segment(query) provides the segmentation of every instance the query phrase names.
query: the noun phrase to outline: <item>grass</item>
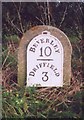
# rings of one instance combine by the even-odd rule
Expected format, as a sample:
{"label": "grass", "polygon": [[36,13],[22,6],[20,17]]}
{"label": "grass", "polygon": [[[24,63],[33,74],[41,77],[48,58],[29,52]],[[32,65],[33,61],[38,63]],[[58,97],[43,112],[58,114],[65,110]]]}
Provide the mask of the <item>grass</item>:
{"label": "grass", "polygon": [[[18,90],[8,91],[3,89],[3,102],[2,100],[3,106],[3,111],[2,109],[3,114],[3,118],[36,118],[77,118],[77,119],[82,117],[82,104],[83,106],[82,100],[82,96],[84,93],[79,91],[74,94],[70,95],[71,89],[70,91],[67,87],[66,89],[69,91],[67,91],[64,89],[59,88],[61,89],[54,88],[50,90],[49,89],[41,88],[39,90],[33,87],[29,87],[31,88],[18,88]],[[52,93],[54,93],[54,96],[52,96]],[[42,91],[43,89],[43,93]],[[47,96],[46,94],[47,92]],[[53,92],[50,92],[51,91]]]}

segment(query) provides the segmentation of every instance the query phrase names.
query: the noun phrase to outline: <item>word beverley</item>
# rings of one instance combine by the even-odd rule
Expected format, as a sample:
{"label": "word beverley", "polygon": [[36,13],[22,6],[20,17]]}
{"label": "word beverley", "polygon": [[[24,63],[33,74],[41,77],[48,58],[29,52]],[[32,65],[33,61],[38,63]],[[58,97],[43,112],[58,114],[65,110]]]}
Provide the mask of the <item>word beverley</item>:
{"label": "word beverley", "polygon": [[[46,39],[42,38],[43,39],[40,39],[34,43],[32,47],[30,47],[29,51],[35,52],[37,47],[38,47],[39,44],[43,44],[46,43],[47,44],[48,43],[54,47],[55,51],[56,52],[60,53],[59,49],[57,44],[55,44],[56,41],[55,38],[54,40],[52,40],[47,38]],[[53,41],[55,40],[55,41],[55,42]]]}

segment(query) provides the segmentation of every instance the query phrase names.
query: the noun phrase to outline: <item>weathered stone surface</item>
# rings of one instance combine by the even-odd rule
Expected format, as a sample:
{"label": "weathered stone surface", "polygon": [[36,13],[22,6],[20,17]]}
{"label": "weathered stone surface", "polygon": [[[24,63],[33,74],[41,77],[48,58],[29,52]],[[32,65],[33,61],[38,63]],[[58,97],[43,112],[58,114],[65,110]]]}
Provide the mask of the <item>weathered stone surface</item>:
{"label": "weathered stone surface", "polygon": [[37,26],[32,28],[25,33],[20,42],[18,50],[18,83],[20,86],[24,86],[26,82],[27,78],[27,47],[30,41],[36,36],[42,33],[42,31],[49,31],[51,34],[52,35],[59,39],[59,40],[61,43],[63,47],[64,54],[63,73],[63,85],[68,85],[70,84],[71,74],[71,60],[72,48],[69,40],[67,36],[60,30],[56,28],[55,27],[42,25],[43,26]]}

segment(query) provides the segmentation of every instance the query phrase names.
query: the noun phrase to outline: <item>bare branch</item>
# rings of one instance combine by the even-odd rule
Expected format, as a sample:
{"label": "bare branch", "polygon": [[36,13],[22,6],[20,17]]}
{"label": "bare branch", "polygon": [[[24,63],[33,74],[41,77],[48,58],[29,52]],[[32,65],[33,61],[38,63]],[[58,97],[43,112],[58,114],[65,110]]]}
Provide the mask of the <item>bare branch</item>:
{"label": "bare branch", "polygon": [[36,16],[36,20],[37,19],[44,25],[46,24],[40,19]]}
{"label": "bare branch", "polygon": [[17,30],[22,34],[23,34],[21,30],[12,22],[15,20],[11,20],[8,13],[7,14],[7,20],[9,21],[7,21],[13,28]]}
{"label": "bare branch", "polygon": [[60,28],[65,19],[66,14],[67,10],[67,6],[66,6],[62,19],[60,23],[59,28]]}
{"label": "bare branch", "polygon": [[50,13],[50,8],[48,0],[47,2],[47,6],[48,14],[47,12],[48,18],[48,24],[50,25],[51,24]]}
{"label": "bare branch", "polygon": [[47,7],[45,2],[44,4],[44,12],[46,23],[47,26],[48,24],[47,13]]}
{"label": "bare branch", "polygon": [[[13,2],[13,3],[17,11],[19,21],[22,33],[24,34],[24,31],[21,18],[20,11],[20,6],[19,9],[17,7],[14,1]],[[20,5],[21,7],[21,2]]]}
{"label": "bare branch", "polygon": [[9,56],[10,52],[9,50],[7,54],[7,55],[2,65],[2,69],[5,64]]}

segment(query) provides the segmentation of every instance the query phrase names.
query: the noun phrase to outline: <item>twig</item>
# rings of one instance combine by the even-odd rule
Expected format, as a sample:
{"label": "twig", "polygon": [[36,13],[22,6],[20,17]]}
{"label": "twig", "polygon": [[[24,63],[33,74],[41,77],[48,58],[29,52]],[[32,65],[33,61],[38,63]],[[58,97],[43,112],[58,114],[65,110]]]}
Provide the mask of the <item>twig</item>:
{"label": "twig", "polygon": [[19,7],[19,11],[14,1],[13,2],[13,3],[17,11],[18,16],[21,28],[23,35],[24,33],[24,31],[21,18],[20,11],[19,12],[20,8]]}
{"label": "twig", "polygon": [[47,7],[45,2],[44,5],[44,12],[46,23],[46,25],[48,25],[48,21],[47,14]]}
{"label": "twig", "polygon": [[67,10],[67,6],[66,6],[62,19],[60,23],[59,27],[59,29],[64,21],[66,14]]}
{"label": "twig", "polygon": [[49,26],[51,22],[50,15],[50,8],[48,0],[47,1],[47,6],[48,14],[47,12],[48,16],[48,20],[49,22],[48,21]]}
{"label": "twig", "polygon": [[7,17],[8,21],[7,22],[17,30],[22,34],[23,34],[21,30],[13,23],[13,20],[11,20],[8,13],[7,12]]}
{"label": "twig", "polygon": [[10,52],[9,50],[8,53],[2,65],[2,69],[5,64],[9,56]]}
{"label": "twig", "polygon": [[36,16],[36,20],[37,19],[44,25],[46,24],[40,19]]}

